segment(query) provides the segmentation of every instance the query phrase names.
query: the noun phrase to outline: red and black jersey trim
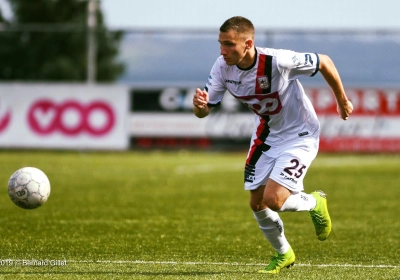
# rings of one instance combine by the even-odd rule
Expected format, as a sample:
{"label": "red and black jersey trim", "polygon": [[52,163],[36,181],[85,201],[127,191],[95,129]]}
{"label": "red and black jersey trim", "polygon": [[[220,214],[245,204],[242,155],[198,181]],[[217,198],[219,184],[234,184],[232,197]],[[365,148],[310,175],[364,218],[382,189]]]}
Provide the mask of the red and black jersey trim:
{"label": "red and black jersey trim", "polygon": [[[244,175],[244,182],[253,182],[255,174],[255,166],[262,154],[270,149],[270,145],[264,144],[270,132],[270,129],[268,123],[270,119],[268,115],[260,119],[261,120],[256,132],[257,137],[254,141],[249,153],[246,163]],[[257,71],[255,90],[255,94],[267,94],[271,93],[271,89],[272,65],[273,56],[272,56],[262,54],[258,56],[259,61]],[[262,88],[261,83],[264,83]]]}
{"label": "red and black jersey trim", "polygon": [[[270,129],[268,123],[270,119],[268,115],[260,119],[261,120],[256,132],[257,138],[253,141],[253,145],[251,146],[248,157],[246,160],[244,179],[245,182],[253,182],[255,174],[255,166],[257,162],[260,158],[262,154],[270,149],[270,145],[264,144],[270,132]],[[258,57],[259,61],[257,69],[257,73],[255,89],[255,94],[267,94],[271,93],[271,88],[272,66],[273,56],[261,54]],[[260,85],[263,83],[263,86]]]}
{"label": "red and black jersey trim", "polygon": [[255,166],[262,154],[270,149],[269,145],[265,144],[265,141],[269,134],[270,130],[268,124],[269,116],[262,118],[256,132],[257,138],[253,141],[253,145],[251,146],[249,154],[246,160],[245,172],[244,177],[245,182],[253,182],[254,177],[255,173]]}
{"label": "red and black jersey trim", "polygon": [[[257,70],[257,74],[255,92],[257,94],[266,94],[271,93],[271,84],[272,68],[272,64],[273,56],[261,54],[259,56],[259,61]],[[260,77],[265,77],[268,81],[268,87],[263,89],[260,85],[259,78],[262,78]]]}

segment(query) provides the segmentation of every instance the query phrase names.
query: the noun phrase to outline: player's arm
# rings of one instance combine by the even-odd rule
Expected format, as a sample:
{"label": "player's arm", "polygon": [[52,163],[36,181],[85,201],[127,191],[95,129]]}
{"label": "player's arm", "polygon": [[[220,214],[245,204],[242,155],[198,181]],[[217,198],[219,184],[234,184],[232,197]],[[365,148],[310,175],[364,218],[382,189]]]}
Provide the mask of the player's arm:
{"label": "player's arm", "polygon": [[194,114],[199,118],[203,118],[209,115],[210,112],[212,108],[208,107],[207,104],[209,100],[209,97],[207,91],[197,88],[193,98],[193,106]]}
{"label": "player's arm", "polygon": [[326,55],[318,54],[320,61],[319,67],[319,71],[322,75],[332,90],[335,96],[337,103],[337,109],[340,116],[343,120],[347,120],[349,116],[353,110],[353,105],[348,99],[346,95],[338,72],[332,60]]}

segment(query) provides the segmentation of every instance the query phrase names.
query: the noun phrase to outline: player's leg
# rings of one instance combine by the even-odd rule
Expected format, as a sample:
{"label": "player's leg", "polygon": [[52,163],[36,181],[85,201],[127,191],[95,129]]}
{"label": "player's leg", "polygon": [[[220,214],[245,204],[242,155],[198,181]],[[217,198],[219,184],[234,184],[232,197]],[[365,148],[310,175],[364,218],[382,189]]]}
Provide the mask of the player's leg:
{"label": "player's leg", "polygon": [[[272,210],[265,205],[264,195],[265,191],[271,182],[269,179],[266,186],[261,186],[255,190],[251,190],[251,196],[250,203],[251,207],[254,212],[254,216],[259,225],[260,229],[264,235],[276,252],[271,259],[271,261],[266,268],[258,271],[259,273],[274,274],[280,273],[281,268],[293,266],[295,259],[295,255],[284,234],[284,225],[278,213]],[[281,191],[287,195],[291,194],[288,190],[282,187]]]}
{"label": "player's leg", "polygon": [[[271,173],[270,178],[264,193],[264,200],[265,204],[272,209],[279,212],[290,212],[309,211],[311,217],[315,228],[318,239],[322,241],[326,239],[329,235],[331,230],[331,222],[327,206],[326,195],[321,191],[316,191],[309,194],[303,192],[303,180],[309,167],[316,155],[317,151],[312,144],[306,143],[300,143],[282,152],[281,156],[277,160],[275,166]],[[289,194],[282,191],[282,187],[286,188],[289,192]],[[271,181],[276,183],[269,183]]]}
{"label": "player's leg", "polygon": [[303,192],[297,193],[292,193],[277,211],[280,212],[285,212],[289,211],[293,212],[302,211],[309,211],[310,216],[314,225],[317,237],[321,242],[327,239],[331,231],[332,227],[330,216],[328,211],[327,204],[326,194],[321,190],[317,190],[309,194]]}
{"label": "player's leg", "polygon": [[268,273],[274,274],[278,273],[282,267],[289,267],[294,263],[295,257],[293,252],[284,234],[284,227],[278,213],[267,208],[267,206],[264,202],[264,191],[270,174],[274,167],[277,156],[273,151],[270,151],[270,147],[265,144],[263,139],[260,139],[257,133],[254,133],[251,142],[252,143],[246,161],[246,165],[244,175],[245,185],[245,189],[251,192],[250,204],[259,227],[263,234],[269,242],[276,252],[267,268],[259,272]]}
{"label": "player's leg", "polygon": [[283,223],[278,214],[270,209],[268,209],[264,201],[264,197],[265,185],[274,166],[275,159],[274,158],[263,153],[259,153],[255,161],[253,156],[252,158],[246,160],[245,177],[245,189],[250,191],[250,205],[260,229],[273,248],[280,253],[286,252],[290,246],[285,237]]}
{"label": "player's leg", "polygon": [[277,212],[273,211],[266,206],[263,201],[263,193],[266,186],[260,186],[259,188],[250,191],[250,205],[253,211],[253,215],[257,222],[261,231],[270,244],[274,248],[276,252],[283,254],[289,250],[290,246],[284,234],[284,228],[283,223],[279,216]]}
{"label": "player's leg", "polygon": [[291,190],[272,179],[269,179],[266,187],[264,193],[264,203],[270,208],[275,211],[285,212],[290,211],[294,212],[301,211],[309,211],[315,208],[316,204],[316,200],[311,194],[307,194],[303,192],[294,192]]}

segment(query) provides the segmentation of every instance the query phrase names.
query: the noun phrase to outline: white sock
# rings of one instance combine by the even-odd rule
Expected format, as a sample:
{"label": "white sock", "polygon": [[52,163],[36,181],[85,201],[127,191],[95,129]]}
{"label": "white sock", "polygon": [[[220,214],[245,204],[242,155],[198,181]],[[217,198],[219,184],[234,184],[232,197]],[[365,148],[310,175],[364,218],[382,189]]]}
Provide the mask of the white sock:
{"label": "white sock", "polygon": [[301,192],[300,193],[292,194],[287,198],[279,212],[285,212],[287,211],[292,212],[305,211],[309,211],[315,208],[316,204],[316,199],[310,194],[308,194]]}
{"label": "white sock", "polygon": [[264,235],[271,245],[277,252],[281,254],[285,253],[289,250],[290,246],[284,234],[283,223],[279,216],[279,214],[273,211],[268,208],[257,212],[254,212],[254,216],[259,225],[259,227]]}

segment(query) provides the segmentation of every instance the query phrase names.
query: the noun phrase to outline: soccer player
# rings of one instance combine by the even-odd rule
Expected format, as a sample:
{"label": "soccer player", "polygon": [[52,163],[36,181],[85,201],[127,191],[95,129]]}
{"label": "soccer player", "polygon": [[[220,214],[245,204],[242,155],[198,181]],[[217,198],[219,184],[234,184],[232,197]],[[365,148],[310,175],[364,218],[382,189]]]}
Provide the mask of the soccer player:
{"label": "soccer player", "polygon": [[204,89],[196,89],[193,99],[194,114],[200,118],[206,117],[213,107],[219,106],[226,90],[238,100],[250,108],[255,114],[255,129],[252,136],[244,170],[244,189],[250,191],[250,205],[260,229],[276,252],[267,267],[258,272],[277,275],[282,268],[293,266],[295,259],[295,255],[284,234],[284,227],[278,212],[293,212],[308,211],[315,228],[317,238],[322,241],[328,238],[331,231],[331,220],[328,212],[326,196],[323,191],[315,191],[309,194],[304,192],[303,179],[318,151],[320,127],[314,108],[305,93],[298,79],[302,77],[313,76],[320,72],[331,89],[337,101],[337,110],[342,120],[347,120],[353,109],[353,105],[347,98],[338,72],[332,61],[327,55],[312,53],[302,53],[286,50],[256,47],[254,43],[254,27],[251,21],[243,17],[237,16],[226,20],[220,28],[219,39],[221,55],[214,64]]}

